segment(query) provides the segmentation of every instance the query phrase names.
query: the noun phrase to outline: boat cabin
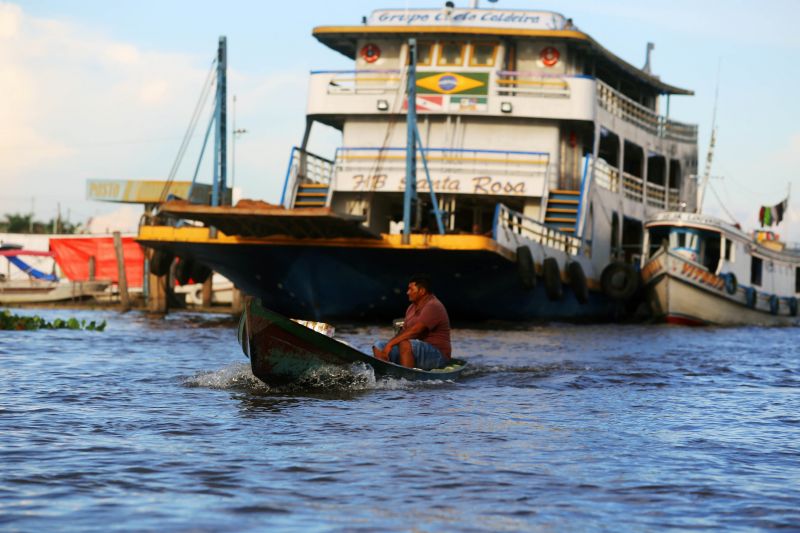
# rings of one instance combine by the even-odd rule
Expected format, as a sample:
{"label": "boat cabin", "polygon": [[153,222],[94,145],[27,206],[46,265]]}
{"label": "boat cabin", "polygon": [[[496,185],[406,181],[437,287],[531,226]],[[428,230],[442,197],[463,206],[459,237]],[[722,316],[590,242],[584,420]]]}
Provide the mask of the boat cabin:
{"label": "boat cabin", "polygon": [[660,213],[647,223],[644,244],[645,253],[641,260],[643,266],[663,249],[681,257],[704,271],[717,276],[732,277],[737,285],[784,296],[800,294],[800,252],[790,249],[771,232],[757,231],[750,236],[737,227],[704,215],[689,213]]}

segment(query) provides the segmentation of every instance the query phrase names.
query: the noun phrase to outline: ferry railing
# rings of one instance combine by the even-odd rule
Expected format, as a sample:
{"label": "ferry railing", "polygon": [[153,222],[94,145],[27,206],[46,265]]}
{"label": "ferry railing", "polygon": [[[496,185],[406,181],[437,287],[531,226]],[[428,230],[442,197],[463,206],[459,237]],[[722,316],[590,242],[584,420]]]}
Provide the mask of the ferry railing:
{"label": "ferry railing", "polygon": [[669,188],[667,192],[668,209],[673,210],[678,210],[680,207],[680,193],[679,189],[675,188]]}
{"label": "ferry railing", "polygon": [[512,249],[516,247],[517,242],[513,236],[518,235],[528,240],[573,256],[588,252],[588,244],[582,244],[581,239],[547,226],[540,222],[510,209],[503,204],[497,203],[493,225],[493,239],[500,244]]}
{"label": "ferry railing", "polygon": [[403,85],[403,76],[400,70],[394,69],[390,70],[348,70],[314,71],[310,75],[328,77],[327,94],[377,94],[396,93]]}
{"label": "ferry railing", "polygon": [[654,111],[617,91],[602,81],[597,80],[597,97],[598,105],[609,113],[635,125],[656,136],[668,139],[691,142],[697,142],[697,126],[670,120],[658,114]]}
{"label": "ferry railing", "polygon": [[307,183],[318,183],[330,186],[335,166],[333,161],[293,146],[286,174],[280,204],[288,208],[293,207],[297,190],[300,185]]}
{"label": "ferry railing", "polygon": [[613,192],[618,192],[620,184],[619,174],[619,170],[611,166],[603,159],[599,158],[595,160],[594,174],[594,178],[597,184],[602,187]]}
{"label": "ferry railing", "polygon": [[647,204],[654,207],[662,208],[666,208],[666,187],[655,183],[646,182],[646,190]]}
{"label": "ferry railing", "polygon": [[566,76],[558,75],[547,75],[533,72],[515,71],[498,71],[495,78],[496,90],[496,95],[503,96],[561,97],[567,99],[570,95],[570,86]]}
{"label": "ferry railing", "polygon": [[622,180],[624,196],[629,199],[639,202],[641,202],[643,198],[643,179],[623,171]]}
{"label": "ferry railing", "polygon": [[[429,169],[433,172],[472,173],[478,176],[484,175],[529,176],[547,176],[550,157],[548,152],[511,151],[480,149],[424,148]],[[374,147],[342,147],[337,150],[336,171],[356,171],[371,174],[405,169],[405,148],[397,147],[378,148]]]}

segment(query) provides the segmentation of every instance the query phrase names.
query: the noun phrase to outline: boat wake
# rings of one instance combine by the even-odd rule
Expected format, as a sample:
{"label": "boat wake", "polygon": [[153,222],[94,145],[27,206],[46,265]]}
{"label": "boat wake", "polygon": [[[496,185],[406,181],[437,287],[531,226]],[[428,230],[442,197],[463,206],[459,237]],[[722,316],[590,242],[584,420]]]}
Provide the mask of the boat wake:
{"label": "boat wake", "polygon": [[224,390],[243,390],[255,393],[276,393],[280,394],[316,390],[358,391],[363,390],[396,390],[439,386],[450,381],[411,381],[404,379],[382,377],[377,379],[371,366],[361,363],[354,364],[347,368],[333,365],[316,369],[305,374],[294,383],[277,386],[264,383],[253,374],[249,363],[236,363],[217,370],[199,373],[184,380],[184,386]]}

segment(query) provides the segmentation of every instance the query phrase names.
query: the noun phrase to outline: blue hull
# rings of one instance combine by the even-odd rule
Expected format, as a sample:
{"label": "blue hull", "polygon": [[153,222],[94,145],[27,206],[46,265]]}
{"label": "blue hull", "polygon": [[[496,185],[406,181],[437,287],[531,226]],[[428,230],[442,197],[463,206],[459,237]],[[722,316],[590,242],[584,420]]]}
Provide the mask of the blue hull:
{"label": "blue hull", "polygon": [[266,245],[141,241],[146,246],[193,258],[228,278],[245,293],[260,298],[265,306],[287,316],[320,321],[333,320],[383,321],[401,316],[408,304],[406,293],[407,280],[413,273],[426,272],[432,276],[435,292],[445,304],[452,319],[464,321],[505,320],[609,321],[618,315],[618,305],[600,292],[590,291],[588,303],[580,304],[568,286],[564,286],[563,297],[557,301],[549,301],[541,277],[533,290],[524,288],[518,276],[516,264],[491,251],[460,251],[433,249],[366,248],[339,246]]}

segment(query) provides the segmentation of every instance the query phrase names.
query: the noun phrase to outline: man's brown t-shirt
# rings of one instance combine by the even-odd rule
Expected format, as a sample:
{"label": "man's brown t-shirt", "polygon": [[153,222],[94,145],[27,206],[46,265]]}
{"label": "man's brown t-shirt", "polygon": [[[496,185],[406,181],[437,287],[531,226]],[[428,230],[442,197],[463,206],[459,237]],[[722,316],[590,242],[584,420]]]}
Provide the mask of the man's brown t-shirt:
{"label": "man's brown t-shirt", "polygon": [[427,332],[420,340],[429,343],[438,349],[446,359],[450,360],[451,354],[451,346],[449,318],[445,308],[435,295],[431,295],[424,300],[419,308],[414,304],[409,305],[405,317],[404,328],[409,328],[417,323],[421,323],[427,328]]}

